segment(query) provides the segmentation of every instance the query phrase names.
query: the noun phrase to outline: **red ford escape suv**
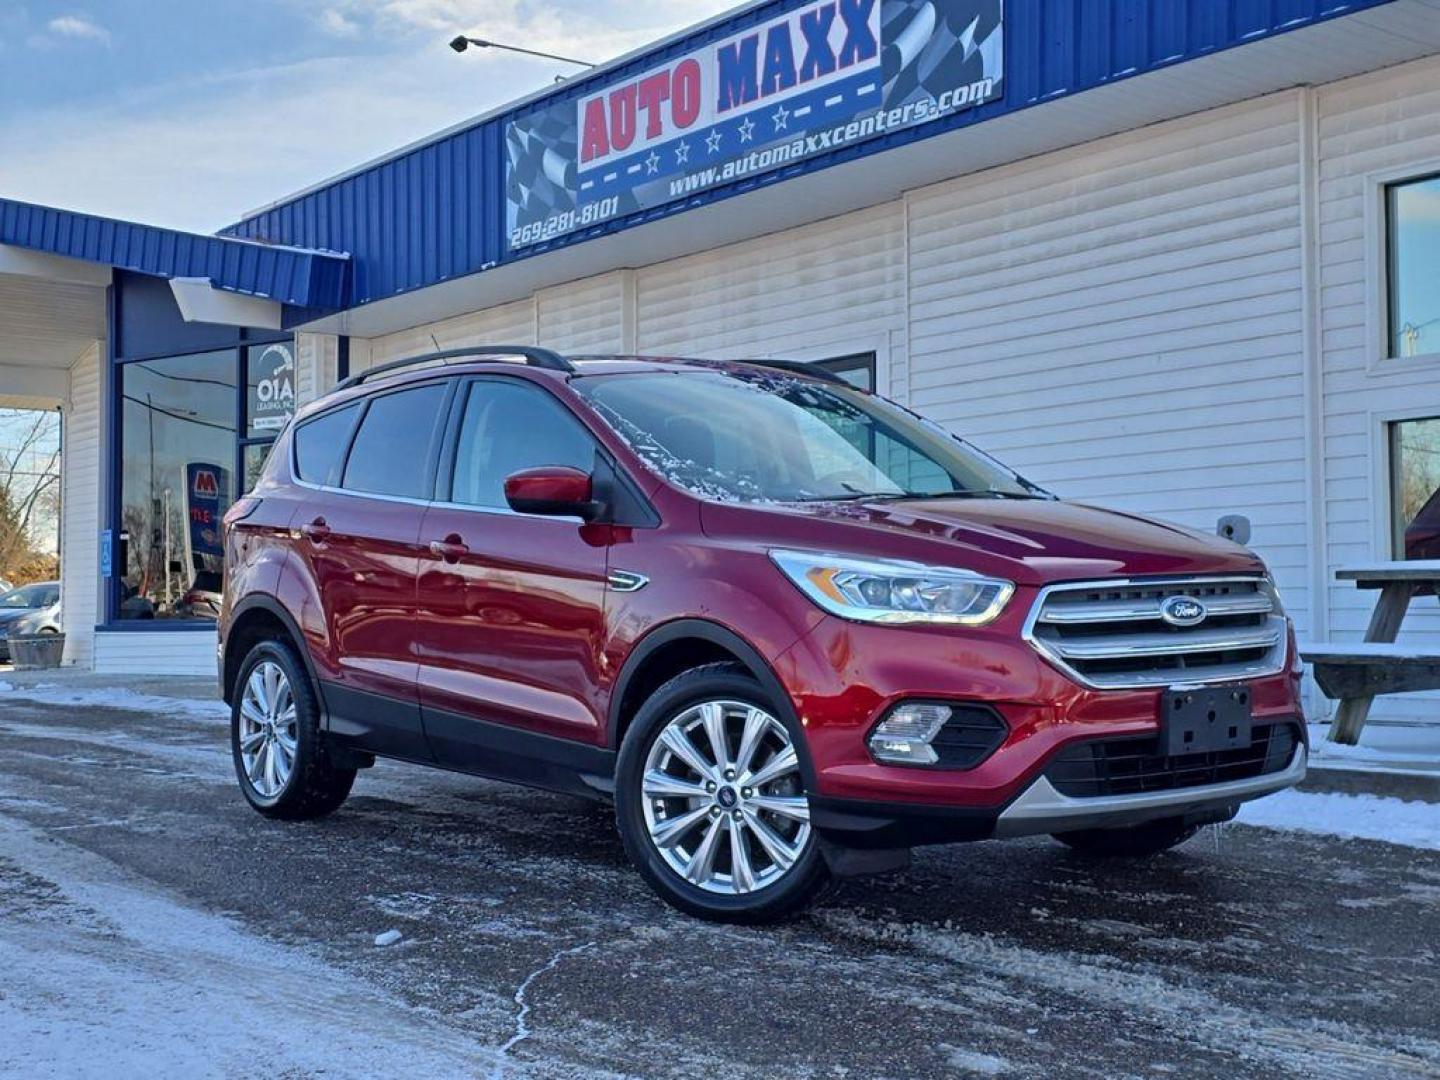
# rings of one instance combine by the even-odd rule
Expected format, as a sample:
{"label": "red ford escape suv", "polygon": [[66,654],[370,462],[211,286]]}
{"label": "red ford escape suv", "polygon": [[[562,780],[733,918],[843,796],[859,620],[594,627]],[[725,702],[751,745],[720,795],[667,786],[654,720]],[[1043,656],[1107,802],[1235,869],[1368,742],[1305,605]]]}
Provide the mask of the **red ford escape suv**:
{"label": "red ford escape suv", "polygon": [[666,901],[694,915],[739,922],[776,918],[812,900],[830,878],[902,866],[914,844],[1045,834],[1093,855],[1153,855],[1234,814],[1240,802],[1296,784],[1307,766],[1293,634],[1263,563],[1248,551],[1203,533],[1058,500],[931,422],[824,372],[789,363],[566,357],[538,348],[484,347],[387,365],[351,379],[300,414],[278,442],[256,489],[228,512],[220,665],[240,788],[260,814],[291,820],[324,816],[345,801],[357,772],[384,756],[563,791],[613,798],[620,835],[633,864]]}

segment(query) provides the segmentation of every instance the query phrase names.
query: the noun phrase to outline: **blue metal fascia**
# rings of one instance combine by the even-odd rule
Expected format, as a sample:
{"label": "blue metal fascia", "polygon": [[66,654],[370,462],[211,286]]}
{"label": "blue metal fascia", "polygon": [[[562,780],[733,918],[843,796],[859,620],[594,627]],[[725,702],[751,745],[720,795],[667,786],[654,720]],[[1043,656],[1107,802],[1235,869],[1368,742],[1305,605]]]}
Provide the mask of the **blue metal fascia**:
{"label": "blue metal fascia", "polygon": [[267,245],[223,236],[208,236],[128,222],[0,198],[0,243],[131,271],[168,278],[205,278],[220,289],[292,305],[335,311],[347,305],[347,257],[333,252]]}
{"label": "blue metal fascia", "polygon": [[350,252],[354,267],[349,306],[362,305],[669,217],[786,180],[1221,51],[1394,2],[1390,0],[1006,0],[1006,70],[1003,97],[968,112],[884,136],[566,236],[514,253],[506,251],[504,135],[507,123],[560,101],[572,100],[769,19],[793,6],[792,0],[768,0],[654,49],[566,82],[553,93],[537,96],[246,218],[223,232],[236,238]]}

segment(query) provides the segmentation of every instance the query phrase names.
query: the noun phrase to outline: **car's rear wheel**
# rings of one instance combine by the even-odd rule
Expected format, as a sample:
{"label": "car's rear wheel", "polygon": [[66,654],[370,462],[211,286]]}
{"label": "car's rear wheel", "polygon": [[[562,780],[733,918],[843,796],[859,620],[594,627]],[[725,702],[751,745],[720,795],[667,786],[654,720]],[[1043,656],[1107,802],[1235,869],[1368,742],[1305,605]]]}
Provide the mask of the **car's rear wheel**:
{"label": "car's rear wheel", "polygon": [[1194,836],[1199,830],[1199,826],[1187,824],[1183,818],[1168,818],[1123,828],[1093,829],[1055,834],[1053,838],[1084,854],[1099,857],[1126,857],[1141,858],[1155,855],[1180,845]]}
{"label": "car's rear wheel", "polygon": [[627,851],[639,871],[668,903],[693,915],[721,921],[755,923],[782,918],[810,904],[830,878],[812,826],[797,737],[757,682],[735,665],[706,665],[679,676],[658,689],[639,711],[622,744],[616,784],[617,821]]}
{"label": "car's rear wheel", "polygon": [[288,820],[309,820],[330,814],[346,800],[355,779],[355,770],[337,768],[330,758],[321,729],[318,702],[302,664],[288,645],[278,641],[262,641],[251,650],[242,665],[232,705],[232,755],[241,789],[249,803],[264,816]]}

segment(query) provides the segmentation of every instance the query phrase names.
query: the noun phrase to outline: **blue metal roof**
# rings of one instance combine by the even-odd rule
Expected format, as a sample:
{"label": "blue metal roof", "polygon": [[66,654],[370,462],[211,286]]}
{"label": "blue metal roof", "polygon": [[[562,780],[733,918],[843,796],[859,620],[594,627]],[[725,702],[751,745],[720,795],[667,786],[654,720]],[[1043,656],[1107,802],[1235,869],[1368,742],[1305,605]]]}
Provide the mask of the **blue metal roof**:
{"label": "blue metal roof", "polygon": [[[515,249],[507,233],[507,133],[512,123],[526,122],[559,103],[574,109],[588,97],[738,34],[760,33],[766,23],[797,12],[803,0],[769,0],[566,82],[551,93],[538,95],[255,214],[224,231],[229,236],[350,252],[354,268],[349,305],[361,305],[592,239],[741,194],[758,186],[805,174],[1245,44],[1393,2],[1389,0],[1003,0],[1004,90],[976,106],[920,126],[893,132],[669,202],[620,215]],[[855,11],[859,0],[838,5]]]}
{"label": "blue metal roof", "polygon": [[332,252],[258,243],[230,237],[195,234],[8,200],[0,198],[0,243],[166,278],[206,278],[215,288],[276,301],[286,305],[334,311],[345,306],[349,257]]}

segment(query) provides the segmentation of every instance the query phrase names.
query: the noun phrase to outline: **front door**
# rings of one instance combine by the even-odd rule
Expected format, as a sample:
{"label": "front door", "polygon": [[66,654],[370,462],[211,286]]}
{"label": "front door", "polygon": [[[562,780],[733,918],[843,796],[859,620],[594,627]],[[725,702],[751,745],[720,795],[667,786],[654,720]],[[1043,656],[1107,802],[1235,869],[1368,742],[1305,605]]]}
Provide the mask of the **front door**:
{"label": "front door", "polygon": [[452,436],[453,464],[423,522],[418,633],[419,686],[426,732],[437,755],[448,764],[483,772],[505,773],[487,759],[513,745],[520,757],[528,753],[508,733],[535,750],[527,735],[551,736],[598,745],[604,741],[605,725],[599,702],[609,527],[587,525],[579,519],[522,515],[509,510],[503,492],[505,478],[520,470],[549,465],[570,466],[592,472],[597,450],[592,436],[557,398],[527,380],[499,376],[473,379],[461,387],[457,406],[459,421]]}

